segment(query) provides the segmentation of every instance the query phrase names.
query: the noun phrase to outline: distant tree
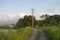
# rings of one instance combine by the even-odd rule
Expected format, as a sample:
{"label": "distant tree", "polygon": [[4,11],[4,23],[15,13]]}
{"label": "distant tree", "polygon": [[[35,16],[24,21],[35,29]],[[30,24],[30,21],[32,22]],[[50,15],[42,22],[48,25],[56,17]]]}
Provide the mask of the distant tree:
{"label": "distant tree", "polygon": [[[34,27],[35,25],[42,26],[52,26],[52,25],[56,26],[60,26],[60,15],[54,15],[50,16],[46,14],[47,15],[42,15],[41,18],[45,17],[47,19],[41,20],[36,20],[34,16]],[[19,20],[16,24],[16,28],[19,28],[28,26],[32,26],[32,16],[30,14],[29,16],[25,15],[24,17],[19,19]]]}
{"label": "distant tree", "polygon": [[39,17],[43,19],[45,18],[46,19],[50,16],[47,14],[43,15]]}
{"label": "distant tree", "polygon": [[52,25],[59,26],[60,24],[60,15],[51,15],[53,16],[45,15],[40,16],[43,17],[41,18],[45,17],[47,18],[41,21],[41,20],[37,23],[41,23],[39,25],[45,26],[44,25],[46,26],[49,25],[49,26]]}
{"label": "distant tree", "polygon": [[[19,28],[28,26],[32,26],[32,16],[30,15],[28,16],[26,15],[22,18],[20,18],[16,25],[18,29]],[[36,21],[35,16],[34,18],[34,24],[35,26],[37,22]]]}

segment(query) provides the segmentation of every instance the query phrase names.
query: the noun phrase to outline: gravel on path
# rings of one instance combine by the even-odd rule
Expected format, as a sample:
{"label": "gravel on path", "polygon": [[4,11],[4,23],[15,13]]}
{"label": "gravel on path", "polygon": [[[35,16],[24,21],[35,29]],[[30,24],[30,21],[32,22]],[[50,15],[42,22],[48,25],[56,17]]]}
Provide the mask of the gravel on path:
{"label": "gravel on path", "polygon": [[30,40],[35,40],[37,32],[37,30],[36,30],[29,39]]}
{"label": "gravel on path", "polygon": [[42,30],[38,30],[40,31],[40,40],[48,40],[45,34]]}

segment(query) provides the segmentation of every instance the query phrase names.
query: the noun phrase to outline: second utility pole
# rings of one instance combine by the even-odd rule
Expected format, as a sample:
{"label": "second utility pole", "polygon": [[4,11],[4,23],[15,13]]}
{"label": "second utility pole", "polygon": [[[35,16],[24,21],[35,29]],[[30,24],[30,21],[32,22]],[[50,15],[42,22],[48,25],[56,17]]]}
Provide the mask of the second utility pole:
{"label": "second utility pole", "polygon": [[32,27],[34,27],[34,9],[30,9],[32,10]]}

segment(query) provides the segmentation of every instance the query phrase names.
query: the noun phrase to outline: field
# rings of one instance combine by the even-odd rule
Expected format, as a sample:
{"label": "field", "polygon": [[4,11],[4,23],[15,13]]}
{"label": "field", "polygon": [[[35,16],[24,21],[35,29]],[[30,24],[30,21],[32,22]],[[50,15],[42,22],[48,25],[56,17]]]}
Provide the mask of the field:
{"label": "field", "polygon": [[48,40],[60,40],[60,29],[57,27],[42,27],[39,29],[43,30],[48,38]]}
{"label": "field", "polygon": [[[28,40],[31,35],[35,32],[35,29],[30,27],[25,27],[27,28],[16,29],[16,31],[12,31],[12,29],[8,29],[10,30],[6,33],[4,32],[0,32],[0,40]],[[37,29],[43,30],[46,35],[48,39],[49,40],[60,40],[60,28],[53,26],[49,26],[45,27],[40,27]],[[40,40],[40,32],[38,32],[36,36],[36,39],[34,40]]]}
{"label": "field", "polygon": [[0,32],[0,40],[28,40],[29,37],[33,34],[35,29],[30,27],[25,27],[27,28],[22,28],[18,30],[15,31],[9,30],[8,33]]}

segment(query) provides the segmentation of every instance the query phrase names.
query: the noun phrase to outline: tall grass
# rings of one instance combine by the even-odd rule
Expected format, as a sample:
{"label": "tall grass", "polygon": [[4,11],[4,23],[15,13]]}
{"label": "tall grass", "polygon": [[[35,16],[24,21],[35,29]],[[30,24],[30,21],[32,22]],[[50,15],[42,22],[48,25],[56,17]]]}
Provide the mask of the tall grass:
{"label": "tall grass", "polygon": [[49,40],[60,40],[60,29],[57,28],[59,27],[42,27],[41,29],[44,31],[47,36]]}
{"label": "tall grass", "polygon": [[28,39],[33,33],[35,29],[30,27],[25,27],[27,28],[22,28],[16,31],[9,30],[7,34],[6,34],[2,32],[0,32],[0,40],[28,40]]}

